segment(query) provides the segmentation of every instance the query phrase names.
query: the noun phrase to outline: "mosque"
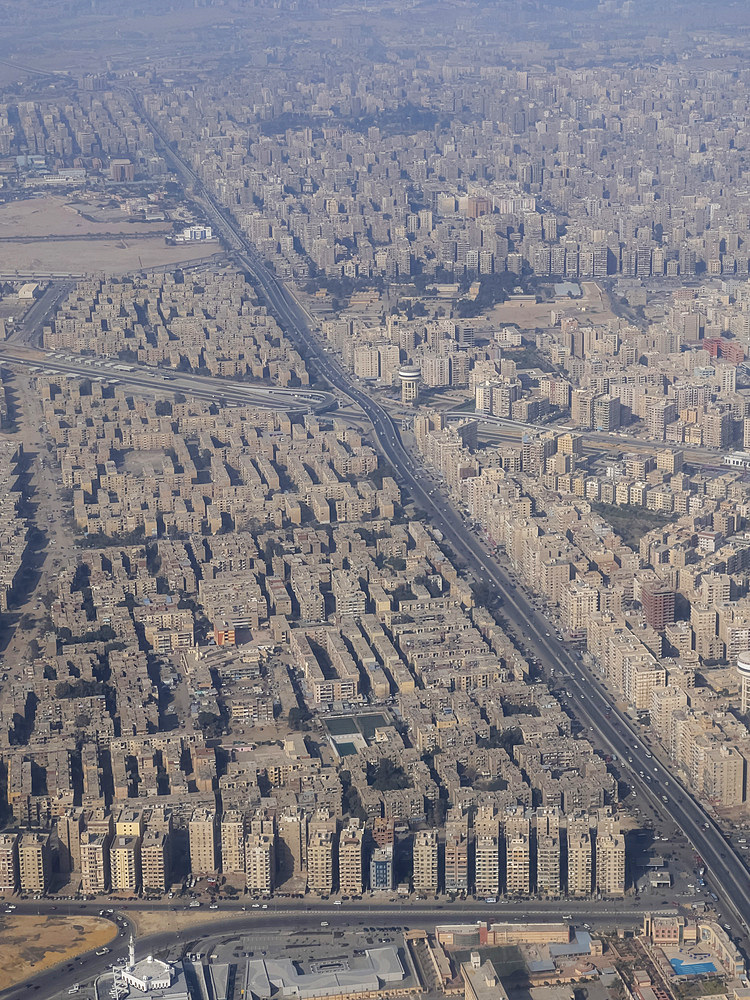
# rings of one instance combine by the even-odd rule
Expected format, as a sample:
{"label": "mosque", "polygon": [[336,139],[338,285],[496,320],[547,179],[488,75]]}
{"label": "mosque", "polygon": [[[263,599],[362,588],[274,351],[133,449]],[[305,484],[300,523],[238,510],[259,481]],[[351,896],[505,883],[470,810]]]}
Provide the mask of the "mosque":
{"label": "mosque", "polygon": [[128,989],[127,997],[135,998],[142,994],[148,994],[150,1000],[190,1000],[190,992],[186,983],[183,970],[150,955],[136,962],[134,941],[131,935],[127,962],[120,972],[120,983]]}

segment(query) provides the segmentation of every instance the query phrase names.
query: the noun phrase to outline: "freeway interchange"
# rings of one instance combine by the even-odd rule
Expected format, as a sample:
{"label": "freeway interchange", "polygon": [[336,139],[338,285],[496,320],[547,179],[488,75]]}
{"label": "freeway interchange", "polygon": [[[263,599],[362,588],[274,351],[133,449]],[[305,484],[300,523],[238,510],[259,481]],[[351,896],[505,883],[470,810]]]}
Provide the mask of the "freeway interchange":
{"label": "freeway interchange", "polygon": [[174,394],[182,393],[211,402],[219,402],[225,405],[251,406],[288,412],[313,410],[321,412],[337,405],[335,396],[329,392],[305,389],[285,389],[135,364],[124,364],[117,361],[72,354],[64,351],[50,353],[31,350],[8,342],[0,345],[0,361],[23,366],[34,372],[61,374],[123,384],[152,392],[161,397],[166,393]]}
{"label": "freeway interchange", "polygon": [[[545,672],[563,676],[573,714],[593,730],[599,744],[617,756],[620,770],[629,768],[628,780],[642,797],[686,835],[703,860],[735,934],[743,938],[750,927],[750,873],[714,821],[646,745],[641,735],[613,703],[607,691],[560,640],[553,627],[470,530],[452,504],[426,480],[423,471],[406,449],[389,414],[375,399],[355,385],[311,332],[306,316],[289,289],[272,273],[233,220],[206,191],[196,173],[175,154],[135,96],[130,95],[178,174],[189,182],[217,232],[221,234],[304,357],[338,393],[359,407],[368,419],[381,452],[393,468],[396,479],[422,507],[475,578],[491,586],[503,602],[503,612]],[[199,398],[248,403],[248,392],[265,392],[284,400],[275,390],[208,378],[138,368],[128,373],[102,367],[93,359],[54,357],[48,354],[29,361],[30,351],[9,343],[0,350],[0,360],[87,375],[104,376],[162,392],[186,391]],[[402,904],[366,906],[360,919],[370,922],[377,918],[404,923],[404,912],[423,926],[449,919],[499,919],[505,912],[505,904],[489,907],[470,902],[418,906],[411,902],[406,910]],[[232,917],[234,928],[238,919],[284,925],[321,918],[352,921],[360,917],[348,903],[344,912],[330,905],[278,903],[267,911],[249,911]],[[610,912],[599,903],[560,902],[548,907],[534,900],[523,913],[561,919],[566,912],[578,919],[595,920]],[[83,968],[70,971],[70,975],[91,976],[107,967],[98,957],[84,956]],[[633,918],[644,909],[623,901],[612,906],[612,923],[628,915]],[[32,904],[20,903],[17,912],[49,912],[48,900]],[[148,941],[154,950],[175,940],[173,930]],[[321,409],[333,403],[334,395],[323,393],[314,401]],[[206,925],[213,932],[231,919],[223,914]],[[11,997],[34,995],[17,989],[6,994]],[[518,903],[509,903],[508,917],[518,912]],[[200,926],[182,934],[200,937]],[[57,975],[54,981],[59,990],[66,975]],[[300,408],[312,405],[309,397]],[[141,901],[132,908],[145,908]]]}
{"label": "freeway interchange", "polygon": [[469,530],[454,507],[436,490],[426,488],[423,476],[402,443],[398,431],[384,407],[352,383],[336,361],[326,352],[309,328],[305,314],[286,285],[273,274],[232,218],[207,192],[197,174],[176,155],[134,95],[134,100],[179,175],[189,181],[215,228],[235,251],[239,263],[245,267],[281,324],[303,355],[340,394],[359,406],[369,420],[382,454],[393,467],[397,481],[408,489],[477,579],[493,586],[504,603],[504,612],[545,669],[562,672],[575,705],[575,714],[592,728],[600,742],[630,766],[629,781],[640,794],[684,832],[704,861],[736,935],[744,937],[750,927],[750,873],[714,821],[660,761],[653,756],[640,735],[570,650],[558,639],[548,621],[533,606],[529,599]]}

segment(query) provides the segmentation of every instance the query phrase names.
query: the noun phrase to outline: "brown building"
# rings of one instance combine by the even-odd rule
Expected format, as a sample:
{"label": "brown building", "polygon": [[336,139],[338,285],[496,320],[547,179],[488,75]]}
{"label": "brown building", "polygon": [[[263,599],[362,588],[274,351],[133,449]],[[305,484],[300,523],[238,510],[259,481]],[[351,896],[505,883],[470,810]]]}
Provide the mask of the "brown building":
{"label": "brown building", "polygon": [[675,622],[675,591],[661,583],[650,583],[643,586],[641,592],[641,601],[645,620],[647,625],[657,630],[662,630]]}

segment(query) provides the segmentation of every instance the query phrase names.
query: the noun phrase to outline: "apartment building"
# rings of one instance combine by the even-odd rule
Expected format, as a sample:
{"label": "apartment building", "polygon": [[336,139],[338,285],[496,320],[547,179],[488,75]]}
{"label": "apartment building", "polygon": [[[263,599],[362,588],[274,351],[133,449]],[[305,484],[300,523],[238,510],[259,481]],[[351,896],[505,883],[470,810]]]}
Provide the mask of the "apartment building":
{"label": "apartment building", "polygon": [[623,896],[625,892],[625,840],[618,821],[610,816],[602,816],[598,819],[596,834],[596,862],[595,877],[596,891],[605,896]]}
{"label": "apartment building", "polygon": [[330,894],[333,890],[337,872],[336,827],[335,819],[331,818],[326,811],[320,811],[310,820],[307,850],[307,872],[309,889],[320,894]]}
{"label": "apartment building", "polygon": [[339,864],[339,888],[341,893],[351,896],[358,896],[362,894],[363,888],[363,848],[364,830],[359,820],[351,819],[348,824],[340,833],[338,854]]}
{"label": "apartment building", "polygon": [[169,888],[171,881],[169,841],[169,835],[162,830],[146,829],[141,842],[141,879],[144,892],[164,892]]}
{"label": "apartment building", "polygon": [[0,838],[0,892],[13,892],[19,889],[19,870],[18,847],[19,835],[15,833],[1,833]]}
{"label": "apartment building", "polygon": [[190,860],[191,871],[196,874],[205,874],[214,873],[218,870],[217,831],[216,815],[214,811],[206,808],[201,808],[194,811],[188,824]]}
{"label": "apartment building", "polygon": [[95,832],[87,828],[81,835],[80,847],[81,869],[81,889],[84,894],[96,895],[108,891],[110,884],[110,845],[112,837],[112,833]]}
{"label": "apartment building", "polygon": [[476,895],[495,896],[500,892],[500,823],[496,809],[492,806],[481,806],[477,811],[474,822],[474,882]]}
{"label": "apartment building", "polygon": [[530,821],[527,816],[520,814],[506,817],[504,824],[505,832],[506,864],[506,893],[513,895],[529,895],[531,890],[531,850]]}
{"label": "apartment building", "polygon": [[567,820],[567,891],[570,896],[585,896],[590,894],[592,890],[593,863],[592,852],[592,840],[588,815],[579,815],[569,816]]}
{"label": "apartment building", "polygon": [[561,895],[561,859],[560,814],[558,808],[551,807],[538,809],[536,815],[536,892],[551,899]]}
{"label": "apartment building", "polygon": [[251,830],[245,839],[244,847],[245,869],[245,884],[248,891],[256,893],[270,893],[274,887],[275,856],[273,835],[267,831]]}
{"label": "apartment building", "polygon": [[414,836],[412,857],[413,861],[413,888],[418,893],[437,893],[439,884],[439,853],[438,830],[434,828],[417,831]]}
{"label": "apartment building", "polygon": [[245,823],[243,814],[237,810],[230,810],[222,813],[220,824],[221,858],[223,873],[245,873]]}
{"label": "apartment building", "polygon": [[23,832],[19,840],[18,847],[19,881],[21,892],[46,893],[50,886],[51,860],[50,835],[46,833],[36,832]]}
{"label": "apartment building", "polygon": [[301,878],[307,867],[307,853],[308,827],[306,814],[301,810],[297,810],[282,812],[277,821],[277,864],[279,885],[293,878]]}
{"label": "apartment building", "polygon": [[469,883],[468,854],[469,850],[469,823],[468,814],[453,806],[449,811],[446,821],[445,830],[444,883],[446,893],[468,893]]}
{"label": "apartment building", "polygon": [[141,883],[141,839],[137,836],[128,836],[115,834],[110,845],[110,877],[112,889],[132,893],[136,893]]}

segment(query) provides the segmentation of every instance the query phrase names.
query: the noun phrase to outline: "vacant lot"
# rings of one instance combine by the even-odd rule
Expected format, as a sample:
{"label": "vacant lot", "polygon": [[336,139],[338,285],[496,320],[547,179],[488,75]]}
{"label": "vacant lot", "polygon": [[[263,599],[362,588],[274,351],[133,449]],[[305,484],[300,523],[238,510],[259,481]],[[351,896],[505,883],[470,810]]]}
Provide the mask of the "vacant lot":
{"label": "vacant lot", "polygon": [[601,323],[615,319],[606,294],[595,282],[581,282],[582,296],[576,300],[565,297],[549,302],[525,304],[521,305],[510,302],[495,305],[490,314],[491,319],[500,325],[516,325],[522,330],[544,329],[549,327],[551,311],[561,312],[568,316],[575,316],[582,325],[593,322]]}
{"label": "vacant lot", "polygon": [[0,205],[0,237],[26,236],[31,237],[45,237],[49,235],[78,236],[90,234],[123,233],[130,234],[153,232],[155,228],[160,229],[169,228],[169,223],[129,222],[126,213],[120,209],[107,208],[107,201],[99,199],[91,203],[60,195],[48,195]]}
{"label": "vacant lot", "polygon": [[89,950],[107,945],[115,936],[117,930],[111,922],[93,917],[4,916],[0,921],[0,966],[3,970],[2,986],[6,988],[24,980],[34,974],[71,959]]}
{"label": "vacant lot", "polygon": [[[208,256],[207,249],[195,246],[165,246],[163,237],[137,236],[129,239],[52,241],[34,240],[26,242],[0,243],[0,271],[4,274],[33,272],[40,274],[59,273],[75,275],[98,273],[116,275],[147,268],[173,264],[177,265]],[[211,244],[214,251],[217,245]]]}

